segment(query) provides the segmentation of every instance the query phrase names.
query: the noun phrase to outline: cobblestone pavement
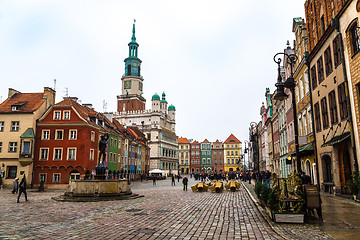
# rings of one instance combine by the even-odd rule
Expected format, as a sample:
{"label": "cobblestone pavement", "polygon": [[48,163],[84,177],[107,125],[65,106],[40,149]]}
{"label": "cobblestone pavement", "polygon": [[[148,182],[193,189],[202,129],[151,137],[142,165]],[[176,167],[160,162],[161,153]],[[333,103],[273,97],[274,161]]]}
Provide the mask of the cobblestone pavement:
{"label": "cobblestone pavement", "polygon": [[[0,189],[0,205],[2,210],[0,217],[0,239],[285,239],[280,232],[276,232],[263,217],[243,187],[237,192],[210,193],[212,192],[199,193],[190,191],[182,191],[181,184],[177,182],[177,186],[172,187],[169,180],[161,180],[154,187],[150,181],[132,183],[130,186],[133,192],[141,194],[146,197],[131,200],[96,202],[56,202],[49,198],[63,194],[64,190],[53,190],[41,193],[32,191],[28,192],[29,202],[24,202],[23,196],[20,203],[16,203],[16,196],[12,194],[10,189]],[[190,179],[189,187],[195,182]]]}

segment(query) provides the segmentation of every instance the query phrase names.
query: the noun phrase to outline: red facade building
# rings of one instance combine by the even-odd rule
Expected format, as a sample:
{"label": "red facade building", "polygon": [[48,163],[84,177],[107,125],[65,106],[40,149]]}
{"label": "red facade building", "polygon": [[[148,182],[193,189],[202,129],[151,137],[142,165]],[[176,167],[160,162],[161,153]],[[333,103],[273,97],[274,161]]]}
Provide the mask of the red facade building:
{"label": "red facade building", "polygon": [[190,154],[190,165],[191,173],[200,173],[201,165],[201,163],[200,158],[201,160],[200,153],[200,143],[197,141],[195,141],[190,144],[191,145]]}
{"label": "red facade building", "polygon": [[54,105],[46,111],[46,113],[39,119],[36,137],[36,144],[34,164],[34,185],[39,184],[41,180],[46,184],[68,184],[69,178],[74,179],[78,179],[82,176],[90,176],[93,168],[97,165],[98,151],[99,133],[102,120],[97,117],[94,110],[90,108],[81,105],[71,98],[66,99]]}
{"label": "red facade building", "polygon": [[224,155],[223,157],[224,148],[223,143],[218,140],[215,141],[217,142],[213,142],[212,149],[212,164],[213,164],[212,168],[214,172],[223,172],[224,170]]}

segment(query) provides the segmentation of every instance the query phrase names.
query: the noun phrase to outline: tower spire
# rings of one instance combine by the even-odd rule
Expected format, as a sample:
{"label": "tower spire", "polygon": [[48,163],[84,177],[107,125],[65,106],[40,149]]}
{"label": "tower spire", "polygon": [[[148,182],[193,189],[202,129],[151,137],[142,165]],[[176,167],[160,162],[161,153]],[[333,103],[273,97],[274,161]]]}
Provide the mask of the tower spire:
{"label": "tower spire", "polygon": [[136,43],[135,30],[135,25],[136,21],[134,18],[133,28],[132,32],[132,36],[131,40],[133,40],[130,42],[135,43]]}

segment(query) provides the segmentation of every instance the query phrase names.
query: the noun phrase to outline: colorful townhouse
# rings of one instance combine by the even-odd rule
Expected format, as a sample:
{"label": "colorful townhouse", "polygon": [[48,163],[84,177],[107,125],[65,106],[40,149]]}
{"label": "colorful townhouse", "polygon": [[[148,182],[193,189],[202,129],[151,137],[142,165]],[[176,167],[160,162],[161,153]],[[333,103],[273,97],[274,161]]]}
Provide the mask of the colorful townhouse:
{"label": "colorful townhouse", "polygon": [[200,143],[196,140],[189,145],[191,145],[190,154],[190,163],[191,173],[193,174],[200,173],[201,166],[200,159],[201,159],[200,152]]}
{"label": "colorful townhouse", "polygon": [[179,152],[179,170],[180,174],[189,174],[190,172],[190,143],[188,139],[186,138],[178,138]]}
{"label": "colorful townhouse", "polygon": [[229,134],[231,135],[225,140],[224,145],[224,169],[226,172],[239,171],[242,169],[240,155],[242,151],[241,141],[236,138],[233,134]]}
{"label": "colorful townhouse", "polygon": [[36,122],[55,101],[55,91],[50,88],[45,87],[43,93],[22,93],[16,90],[10,88],[8,94],[8,98],[0,104],[0,167],[4,186],[11,186],[15,178],[25,176],[28,184],[33,184],[33,174],[34,156],[36,144],[35,140],[36,138],[37,127]]}
{"label": "colorful townhouse", "polygon": [[217,142],[213,142],[212,145],[212,160],[213,164],[212,166],[213,172],[223,172],[224,170],[224,147],[222,142],[218,140],[215,141]]}
{"label": "colorful townhouse", "polygon": [[212,172],[212,157],[211,148],[212,150],[211,142],[210,142],[206,139],[200,144],[201,156],[200,154],[201,160],[201,172],[205,173]]}
{"label": "colorful townhouse", "polygon": [[[305,3],[305,10],[308,33],[309,49],[310,53],[307,59],[308,67],[310,71],[310,91],[312,91],[311,97],[315,123],[316,153],[318,162],[319,176],[319,182],[324,191],[339,193],[348,193],[348,188],[347,183],[350,178],[353,171],[358,168],[357,156],[355,147],[354,132],[352,117],[353,116],[350,102],[349,89],[348,68],[344,59],[344,50],[343,46],[347,44],[348,37],[355,37],[357,45],[359,41],[357,25],[340,26],[339,19],[343,14],[344,10],[352,1],[335,1],[333,6],[328,2],[317,0],[310,0]],[[341,35],[342,28],[348,29],[348,35]],[[357,51],[351,50],[349,56],[354,57]],[[354,29],[354,36],[351,35],[351,29]]]}

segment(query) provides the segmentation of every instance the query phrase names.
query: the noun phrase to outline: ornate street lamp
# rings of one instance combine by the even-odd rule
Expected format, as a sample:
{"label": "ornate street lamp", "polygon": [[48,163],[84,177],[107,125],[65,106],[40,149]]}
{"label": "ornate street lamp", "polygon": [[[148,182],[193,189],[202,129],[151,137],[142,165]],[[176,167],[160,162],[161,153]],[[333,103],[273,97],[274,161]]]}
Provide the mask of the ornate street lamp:
{"label": "ornate street lamp", "polygon": [[253,131],[256,130],[257,124],[258,123],[252,122],[250,124],[249,132],[250,140],[252,143],[253,154],[253,158],[254,166],[255,170],[260,171],[259,162],[259,152],[257,141],[257,133]]}
{"label": "ornate street lamp", "polygon": [[[281,52],[276,54],[273,58],[274,62],[278,64],[278,75],[277,82],[275,85],[277,88],[277,92],[275,96],[274,95],[274,99],[281,101],[287,98],[289,96],[284,92],[284,88],[287,88],[291,90],[292,98],[292,103],[294,123],[295,143],[295,149],[297,169],[297,172],[300,173],[302,172],[301,167],[301,162],[299,156],[298,130],[298,125],[296,109],[295,94],[295,83],[293,75],[293,66],[297,60],[297,56],[294,54],[289,54],[291,55]],[[289,79],[288,77],[284,83],[283,84],[280,69],[281,57],[277,58],[278,55],[284,55],[286,58],[287,63],[290,64],[290,71],[291,73]]]}

